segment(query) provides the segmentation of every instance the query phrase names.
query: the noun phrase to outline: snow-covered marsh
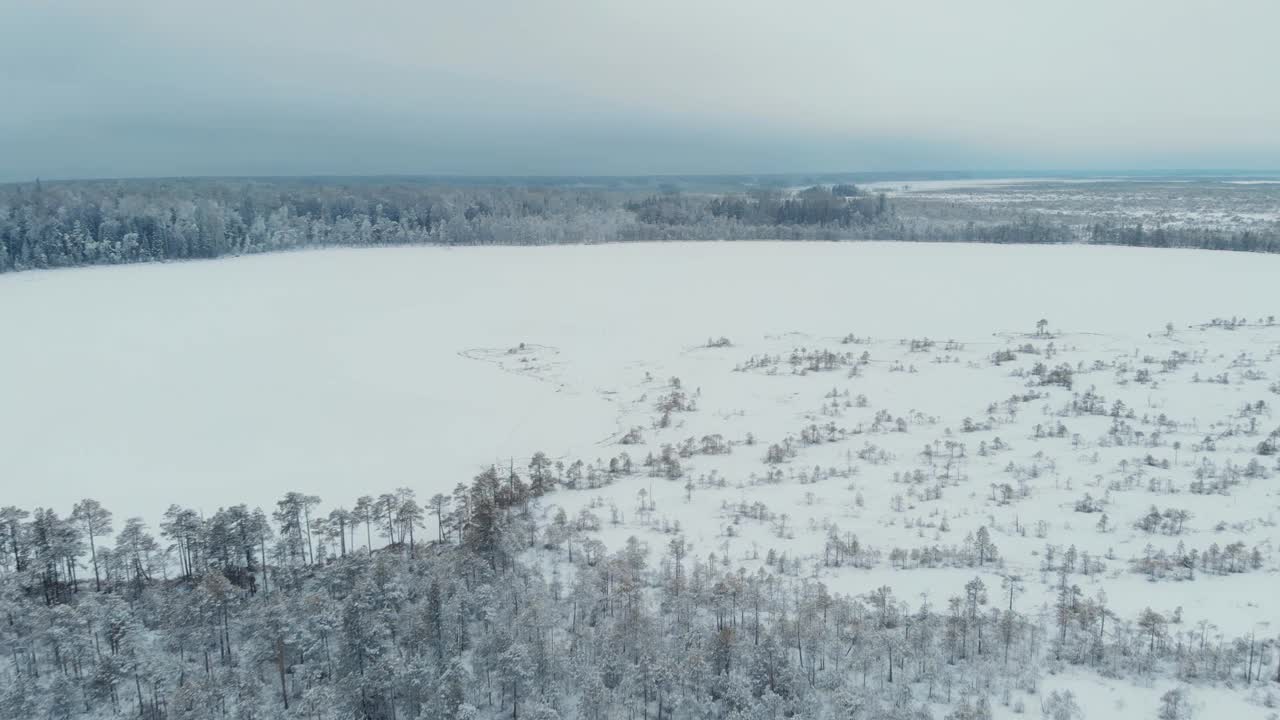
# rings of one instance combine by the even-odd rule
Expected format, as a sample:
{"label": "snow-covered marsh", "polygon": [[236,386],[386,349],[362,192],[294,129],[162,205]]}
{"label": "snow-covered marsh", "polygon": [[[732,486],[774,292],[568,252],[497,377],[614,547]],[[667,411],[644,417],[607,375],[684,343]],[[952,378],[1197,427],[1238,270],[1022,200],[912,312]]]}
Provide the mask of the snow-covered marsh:
{"label": "snow-covered marsh", "polygon": [[[1017,578],[1016,609],[1049,625],[1062,578],[1127,623],[1150,606],[1168,620],[1171,639],[1273,636],[1279,467],[1263,445],[1280,424],[1270,406],[1280,401],[1280,325],[1275,325],[1280,258],[1265,255],[1074,246],[720,243],[515,248],[332,250],[192,263],[29,273],[1,277],[0,504],[67,510],[80,497],[96,497],[118,514],[157,518],[171,502],[204,510],[245,500],[268,508],[289,489],[321,495],[328,507],[407,485],[422,498],[451,489],[491,463],[524,471],[535,450],[562,462],[560,488],[537,501],[536,510],[548,525],[563,511],[579,536],[617,549],[634,535],[659,559],[671,537],[685,537],[692,556],[821,581],[834,592],[859,596],[886,584],[902,603],[942,605],[976,575],[1001,607],[1006,578]],[[1044,689],[1074,689],[1090,718],[1150,716],[1169,681],[1147,688],[1070,669],[1044,681]],[[1259,699],[1227,687],[1196,688],[1195,703],[1260,713]],[[986,535],[996,551],[976,560],[975,539]],[[634,462],[629,473],[610,464],[624,454]]]}
{"label": "snow-covered marsh", "polygon": [[[0,449],[8,503],[62,507],[87,494],[128,512],[153,516],[175,500],[211,510],[221,503],[250,499],[266,504],[295,486],[333,498],[409,484],[426,491],[451,487],[487,464],[540,449],[560,457],[588,451],[615,431],[619,420],[616,397],[647,370],[662,378],[700,360],[688,348],[711,335],[729,335],[745,354],[766,337],[795,332],[813,338],[855,331],[884,339],[921,336],[993,343],[992,332],[1024,330],[1042,315],[1064,330],[1108,334],[1120,346],[1169,322],[1259,312],[1276,305],[1280,258],[1254,255],[1087,247],[1003,247],[976,245],[724,243],[513,248],[330,250],[189,263],[24,273],[0,277],[0,325],[7,329],[0,359]],[[546,347],[538,371],[508,372],[479,353],[506,350],[523,342]]]}

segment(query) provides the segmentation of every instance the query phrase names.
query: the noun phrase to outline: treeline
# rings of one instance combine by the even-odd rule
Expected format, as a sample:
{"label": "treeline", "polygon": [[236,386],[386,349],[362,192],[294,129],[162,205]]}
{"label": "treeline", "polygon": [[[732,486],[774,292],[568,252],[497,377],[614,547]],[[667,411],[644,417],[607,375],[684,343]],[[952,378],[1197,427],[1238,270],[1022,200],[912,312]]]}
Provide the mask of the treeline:
{"label": "treeline", "polygon": [[746,225],[768,226],[809,225],[847,227],[873,223],[884,219],[888,212],[888,202],[883,193],[872,196],[863,195],[854,185],[843,184],[831,188],[812,187],[791,195],[774,190],[760,190],[741,195],[734,195],[714,198],[707,202],[703,210],[718,218],[727,218]]}
{"label": "treeline", "polygon": [[900,214],[883,194],[869,194],[851,184],[816,185],[796,191],[767,186],[740,192],[718,191],[681,192],[675,187],[587,185],[455,184],[354,178],[350,179],[216,179],[93,181],[0,185],[0,271],[204,258],[311,247],[404,245],[527,245],[643,241],[718,240],[880,240],[1046,244],[1080,242],[1156,247],[1179,247],[1280,252],[1280,238],[1275,233],[1099,223],[1077,226],[1038,214],[992,215],[980,221],[958,222]]}
{"label": "treeline", "polygon": [[791,199],[774,190],[732,200],[725,196],[685,195],[670,190],[644,196],[635,191],[565,187],[481,186],[320,182],[299,180],[143,180],[51,183],[0,186],[0,271],[216,257],[307,247],[439,244],[446,245],[530,245],[648,240],[771,239],[836,239],[859,227],[869,227],[889,213],[885,199],[864,197],[854,186],[814,187]]}
{"label": "treeline", "polygon": [[972,221],[961,223],[926,221],[901,218],[899,223],[886,229],[885,239],[893,240],[935,242],[980,242],[1000,244],[1063,244],[1082,241],[1077,229],[1067,224],[1047,220],[1035,214],[980,222]]}
{"label": "treeline", "polygon": [[[238,504],[206,517],[176,506],[165,515],[158,540],[140,520],[130,518],[110,544],[114,516],[94,500],[82,501],[64,518],[49,510],[0,510],[0,655],[0,719],[132,716],[152,720],[171,718],[497,718],[733,718],[737,720],[787,717],[924,720],[940,713],[950,720],[989,720],[996,704],[1021,712],[1037,703],[1050,718],[1076,704],[1069,693],[1040,694],[1042,676],[1074,663],[1110,676],[1249,684],[1279,681],[1275,644],[1265,637],[1228,638],[1151,609],[1129,619],[1110,610],[1103,595],[1087,598],[1065,570],[1058,572],[1053,606],[1020,608],[1025,583],[1013,574],[991,588],[977,577],[939,596],[940,604],[910,605],[885,585],[854,596],[831,593],[817,576],[740,567],[733,558],[690,543],[676,531],[650,534],[658,548],[634,537],[611,551],[553,508],[562,470],[536,455],[525,474],[493,469],[420,507],[410,489],[362,499],[322,515],[316,496],[289,492],[270,514]],[[415,534],[433,514],[438,519],[435,539],[424,543]]]}
{"label": "treeline", "polygon": [[1141,223],[1126,225],[1110,223],[1095,223],[1088,227],[1088,241],[1094,244],[1120,245],[1140,247],[1169,248],[1187,248],[1272,253],[1280,252],[1280,234],[1273,232],[1245,230],[1233,231],[1223,231],[1197,227],[1168,227],[1160,225],[1148,227]]}

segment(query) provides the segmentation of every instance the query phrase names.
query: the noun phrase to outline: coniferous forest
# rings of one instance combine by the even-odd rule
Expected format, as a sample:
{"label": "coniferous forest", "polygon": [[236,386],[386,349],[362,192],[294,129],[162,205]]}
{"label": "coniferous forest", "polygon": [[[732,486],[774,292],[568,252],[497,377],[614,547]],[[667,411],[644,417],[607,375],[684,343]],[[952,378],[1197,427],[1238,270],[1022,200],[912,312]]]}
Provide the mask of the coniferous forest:
{"label": "coniferous forest", "polygon": [[[35,182],[0,186],[0,271],[205,258],[303,248],[405,245],[526,245],[642,241],[713,240],[885,240],[1010,243],[1081,243],[1280,252],[1280,232],[1273,223],[1254,227],[1219,222],[1207,225],[1175,220],[1153,226],[1139,215],[1118,217],[1101,207],[1066,212],[1052,206],[1039,210],[954,199],[948,196],[909,195],[900,200],[837,178],[722,178],[533,180],[511,179],[202,179]],[[798,189],[787,183],[824,180]]]}
{"label": "coniferous forest", "polygon": [[[1018,612],[1023,579],[1013,574],[991,587],[977,577],[916,603],[883,586],[852,597],[834,594],[784,554],[770,557],[757,572],[742,571],[731,558],[690,546],[679,527],[666,528],[663,548],[649,548],[633,537],[612,549],[587,534],[602,524],[589,510],[568,518],[554,500],[574,475],[539,452],[524,467],[492,468],[451,492],[420,501],[409,488],[322,511],[320,497],[290,492],[268,511],[239,504],[206,516],[175,504],[156,529],[86,499],[63,514],[47,508],[0,510],[0,651],[0,718],[140,717],[145,718],[639,718],[931,718],[933,703],[947,703],[949,720],[991,718],[993,704],[1066,720],[1080,715],[1070,691],[1036,694],[1042,677],[1071,667],[1143,683],[1161,678],[1245,685],[1279,680],[1276,646],[1262,637],[1224,638],[1151,610],[1130,618],[1110,611],[1104,595],[1085,597],[1075,578],[1090,571],[1072,554],[1045,559],[1057,582],[1057,601],[1047,612]],[[831,534],[823,563],[856,565],[868,551],[855,536]],[[985,529],[953,559],[960,568],[993,563],[1000,552]],[[637,471],[625,456],[589,473],[603,484]],[[1188,703],[1185,690],[1172,690],[1161,702],[1175,709]]]}

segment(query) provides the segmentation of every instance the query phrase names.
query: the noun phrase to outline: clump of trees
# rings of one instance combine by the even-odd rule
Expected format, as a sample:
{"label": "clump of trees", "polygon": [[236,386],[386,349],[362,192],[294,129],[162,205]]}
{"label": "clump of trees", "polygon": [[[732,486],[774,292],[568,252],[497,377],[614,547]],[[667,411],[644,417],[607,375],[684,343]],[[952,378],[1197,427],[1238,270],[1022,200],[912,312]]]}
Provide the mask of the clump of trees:
{"label": "clump of trees", "polygon": [[1135,558],[1130,562],[1132,570],[1147,576],[1152,581],[1167,579],[1184,580],[1194,580],[1197,568],[1204,574],[1223,575],[1238,574],[1260,570],[1264,563],[1260,547],[1250,549],[1242,540],[1220,547],[1216,542],[1202,550],[1187,550],[1181,542],[1172,553],[1149,545],[1145,548],[1143,556]]}
{"label": "clump of trees", "polygon": [[1159,533],[1169,535],[1178,535],[1183,532],[1186,521],[1191,518],[1191,513],[1185,509],[1175,508],[1166,508],[1163,512],[1153,505],[1147,513],[1135,522],[1135,527],[1149,534]]}
{"label": "clump of trees", "polygon": [[1074,383],[1074,370],[1070,365],[1062,363],[1050,368],[1043,363],[1036,363],[1030,372],[1036,379],[1040,386],[1057,385],[1071,391]]}

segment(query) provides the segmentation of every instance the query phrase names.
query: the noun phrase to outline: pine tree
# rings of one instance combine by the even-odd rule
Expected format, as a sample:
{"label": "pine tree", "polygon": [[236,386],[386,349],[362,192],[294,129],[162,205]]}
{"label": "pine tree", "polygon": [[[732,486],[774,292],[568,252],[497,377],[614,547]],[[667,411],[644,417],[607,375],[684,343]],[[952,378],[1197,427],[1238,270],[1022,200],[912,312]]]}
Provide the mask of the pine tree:
{"label": "pine tree", "polygon": [[98,562],[96,538],[112,533],[112,514],[97,501],[92,499],[84,499],[74,506],[72,517],[89,541],[91,560],[93,566],[95,583],[95,591],[101,591],[101,581]]}

